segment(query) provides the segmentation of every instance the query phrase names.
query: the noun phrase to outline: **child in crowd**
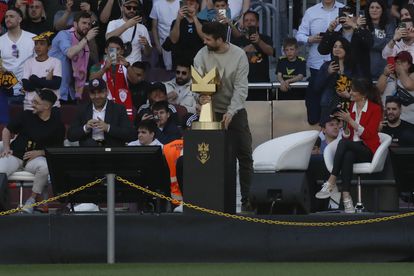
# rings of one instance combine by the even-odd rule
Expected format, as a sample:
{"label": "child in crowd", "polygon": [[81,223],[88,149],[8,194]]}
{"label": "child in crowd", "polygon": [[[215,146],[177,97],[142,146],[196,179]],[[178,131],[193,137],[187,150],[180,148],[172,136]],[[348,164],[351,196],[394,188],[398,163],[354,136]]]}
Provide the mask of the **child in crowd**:
{"label": "child in crowd", "polygon": [[290,84],[294,82],[301,81],[306,75],[306,60],[302,57],[298,56],[298,41],[294,38],[289,37],[284,40],[283,45],[284,56],[280,57],[278,63],[276,71],[277,79],[281,85],[279,91],[284,92],[279,94],[278,100],[303,100],[305,96],[305,89],[291,89]]}
{"label": "child in crowd", "polygon": [[128,143],[128,146],[149,146],[147,145],[155,146],[159,146],[163,147],[163,145],[159,140],[155,139],[155,134],[157,126],[154,120],[142,120],[138,125],[138,140]]}

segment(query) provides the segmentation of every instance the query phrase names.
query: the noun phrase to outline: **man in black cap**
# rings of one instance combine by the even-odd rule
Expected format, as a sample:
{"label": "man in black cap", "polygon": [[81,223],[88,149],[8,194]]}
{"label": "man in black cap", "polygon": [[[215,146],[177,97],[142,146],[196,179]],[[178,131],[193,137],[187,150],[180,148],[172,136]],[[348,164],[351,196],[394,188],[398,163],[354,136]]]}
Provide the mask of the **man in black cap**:
{"label": "man in black cap", "polygon": [[[32,193],[22,210],[29,213],[33,212],[31,205],[35,203],[40,194],[45,190],[48,182],[48,169],[44,149],[47,147],[62,146],[65,132],[64,124],[62,123],[58,112],[52,112],[52,106],[56,102],[57,97],[54,92],[48,89],[44,89],[37,92],[32,101],[33,110],[27,110],[14,117],[3,131],[2,134],[3,148],[0,154],[0,173],[4,173],[8,176],[17,171],[22,169],[35,174],[35,179],[33,183]],[[12,133],[17,134],[17,138],[11,143]]]}
{"label": "man in black cap", "polygon": [[136,133],[129,120],[124,106],[115,103],[107,99],[108,93],[105,81],[101,79],[94,79],[89,82],[89,95],[91,102],[79,108],[77,117],[68,130],[67,137],[70,142],[79,141],[80,146],[123,146],[136,138]]}

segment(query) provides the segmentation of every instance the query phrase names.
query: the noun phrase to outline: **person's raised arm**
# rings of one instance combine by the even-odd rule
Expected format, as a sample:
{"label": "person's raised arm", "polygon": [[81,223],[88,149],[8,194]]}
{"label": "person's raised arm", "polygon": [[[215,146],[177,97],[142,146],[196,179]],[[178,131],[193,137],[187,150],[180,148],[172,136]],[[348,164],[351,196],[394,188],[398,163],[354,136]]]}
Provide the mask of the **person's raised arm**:
{"label": "person's raised arm", "polygon": [[114,0],[107,0],[107,1],[104,7],[99,16],[99,20],[103,23],[105,24],[108,23],[110,18],[112,9],[114,2]]}

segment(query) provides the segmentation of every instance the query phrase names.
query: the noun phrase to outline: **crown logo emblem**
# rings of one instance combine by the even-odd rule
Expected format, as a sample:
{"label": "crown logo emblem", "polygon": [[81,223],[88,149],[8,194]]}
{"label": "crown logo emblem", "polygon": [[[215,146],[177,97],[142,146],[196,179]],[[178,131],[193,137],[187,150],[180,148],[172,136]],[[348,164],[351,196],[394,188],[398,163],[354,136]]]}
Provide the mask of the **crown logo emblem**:
{"label": "crown logo emblem", "polygon": [[203,142],[204,143],[198,144],[198,154],[197,159],[204,165],[210,158],[209,148],[209,144],[207,144]]}

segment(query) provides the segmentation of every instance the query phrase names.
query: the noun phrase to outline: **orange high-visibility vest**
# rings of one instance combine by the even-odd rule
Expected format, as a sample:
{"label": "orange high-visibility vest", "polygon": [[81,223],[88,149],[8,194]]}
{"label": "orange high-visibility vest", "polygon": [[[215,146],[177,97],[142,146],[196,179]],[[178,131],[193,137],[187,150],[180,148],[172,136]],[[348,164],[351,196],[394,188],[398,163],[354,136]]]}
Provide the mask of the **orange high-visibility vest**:
{"label": "orange high-visibility vest", "polygon": [[176,162],[178,158],[182,155],[183,145],[183,139],[178,139],[164,145],[163,149],[165,157],[167,161],[170,172],[170,181],[171,197],[177,201],[173,203],[178,205],[180,200],[181,202],[183,198],[177,181]]}

